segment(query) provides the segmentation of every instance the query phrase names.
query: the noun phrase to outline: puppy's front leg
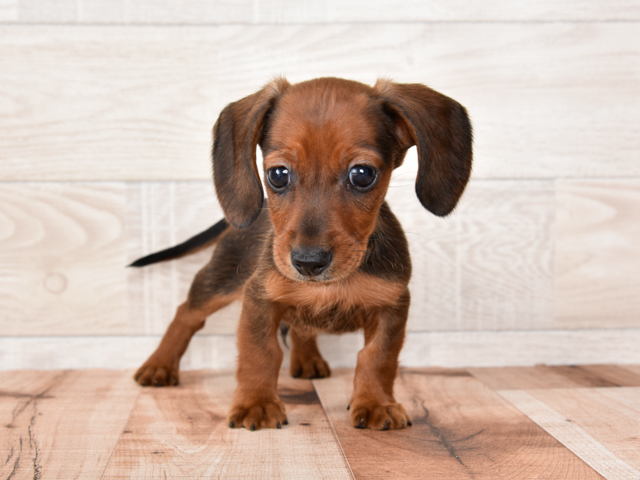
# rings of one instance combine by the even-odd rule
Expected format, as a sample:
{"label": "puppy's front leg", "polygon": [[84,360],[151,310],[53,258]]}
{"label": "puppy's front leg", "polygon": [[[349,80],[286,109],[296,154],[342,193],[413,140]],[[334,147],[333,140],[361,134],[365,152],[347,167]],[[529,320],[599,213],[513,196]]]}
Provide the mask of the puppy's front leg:
{"label": "puppy's front leg", "polygon": [[[277,391],[278,377],[283,358],[283,353],[278,343],[277,334],[283,312],[281,308],[264,300],[253,298],[249,292],[245,297],[237,334],[238,352],[237,386],[228,418],[229,427],[244,427],[253,431],[262,428],[280,428],[288,423],[283,403],[279,399]],[[251,291],[251,286],[247,285],[246,291]]]}
{"label": "puppy's front leg", "polygon": [[392,307],[383,308],[365,327],[365,347],[359,352],[354,381],[354,390],[350,405],[352,425],[358,428],[369,428],[383,430],[402,428],[411,424],[411,419],[402,405],[396,402],[393,393],[393,386],[398,367],[398,357],[403,344],[409,305],[409,294],[407,290]]}

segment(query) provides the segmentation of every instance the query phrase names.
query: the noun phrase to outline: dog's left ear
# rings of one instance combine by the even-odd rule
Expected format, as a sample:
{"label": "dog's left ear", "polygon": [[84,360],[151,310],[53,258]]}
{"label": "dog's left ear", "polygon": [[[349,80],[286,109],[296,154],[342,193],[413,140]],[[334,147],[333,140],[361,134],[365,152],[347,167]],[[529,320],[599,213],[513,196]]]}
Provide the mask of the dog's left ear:
{"label": "dog's left ear", "polygon": [[423,206],[435,215],[444,216],[450,213],[455,207],[466,186],[471,173],[472,157],[472,131],[470,121],[464,107],[454,100],[420,84],[399,84],[379,79],[374,88],[385,104],[396,129],[396,135],[401,145],[405,150],[416,144],[418,150],[419,168],[416,184],[416,193]]}
{"label": "dog's left ear", "polygon": [[268,114],[278,98],[290,85],[284,78],[278,78],[256,93],[228,105],[221,113],[213,129],[213,145],[212,156],[214,183],[218,199],[229,223],[239,229],[246,228],[256,220],[263,204],[264,195],[256,164],[256,147],[260,143],[267,121]]}

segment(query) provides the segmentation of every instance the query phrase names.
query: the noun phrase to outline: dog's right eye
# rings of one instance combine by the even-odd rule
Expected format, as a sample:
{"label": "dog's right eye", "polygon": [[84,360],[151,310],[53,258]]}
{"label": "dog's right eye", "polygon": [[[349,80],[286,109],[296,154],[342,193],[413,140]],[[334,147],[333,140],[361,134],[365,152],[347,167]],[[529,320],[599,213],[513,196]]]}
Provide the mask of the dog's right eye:
{"label": "dog's right eye", "polygon": [[267,178],[269,186],[275,191],[282,191],[285,187],[289,185],[290,181],[290,177],[289,170],[285,167],[272,167],[267,172]]}

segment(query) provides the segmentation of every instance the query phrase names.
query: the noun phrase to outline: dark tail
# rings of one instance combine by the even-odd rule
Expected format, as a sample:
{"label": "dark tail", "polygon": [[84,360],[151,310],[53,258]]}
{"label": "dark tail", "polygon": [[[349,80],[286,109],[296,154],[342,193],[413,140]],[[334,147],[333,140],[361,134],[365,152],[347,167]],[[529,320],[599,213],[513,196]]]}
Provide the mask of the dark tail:
{"label": "dark tail", "polygon": [[224,218],[210,228],[198,234],[178,245],[169,248],[146,256],[136,260],[128,266],[131,267],[142,267],[147,265],[180,257],[208,244],[215,239],[227,229],[229,225]]}

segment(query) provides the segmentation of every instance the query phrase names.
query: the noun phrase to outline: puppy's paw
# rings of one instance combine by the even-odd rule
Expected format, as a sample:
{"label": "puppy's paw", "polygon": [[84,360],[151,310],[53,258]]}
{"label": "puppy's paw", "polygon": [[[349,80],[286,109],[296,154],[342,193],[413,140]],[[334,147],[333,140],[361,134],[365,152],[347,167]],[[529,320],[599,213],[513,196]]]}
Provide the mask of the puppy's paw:
{"label": "puppy's paw", "polygon": [[164,386],[174,386],[179,384],[179,371],[177,366],[172,365],[172,363],[156,358],[152,356],[138,369],[134,376],[135,381],[142,386],[153,386],[157,387]]}
{"label": "puppy's paw", "polygon": [[368,428],[378,430],[401,429],[412,425],[411,419],[402,405],[398,403],[386,403],[388,404],[373,403],[359,404],[355,401],[350,408],[350,412],[352,424],[355,428],[363,429]]}
{"label": "puppy's paw", "polygon": [[331,375],[331,371],[329,365],[321,356],[301,358],[292,354],[291,361],[290,372],[292,377],[297,378],[311,379],[316,378],[326,378]]}
{"label": "puppy's paw", "polygon": [[252,404],[246,404],[232,405],[228,418],[228,425],[232,428],[237,428],[244,427],[249,430],[253,431],[263,428],[276,428],[280,429],[284,425],[288,424],[284,406],[281,401],[276,399],[272,401],[259,401]]}

